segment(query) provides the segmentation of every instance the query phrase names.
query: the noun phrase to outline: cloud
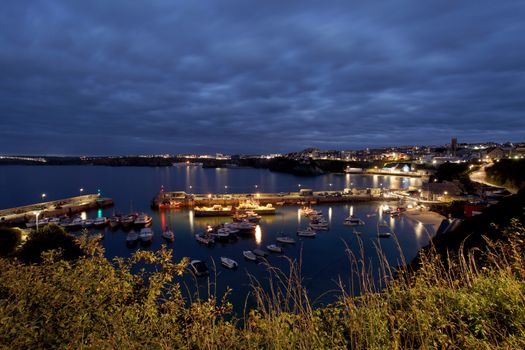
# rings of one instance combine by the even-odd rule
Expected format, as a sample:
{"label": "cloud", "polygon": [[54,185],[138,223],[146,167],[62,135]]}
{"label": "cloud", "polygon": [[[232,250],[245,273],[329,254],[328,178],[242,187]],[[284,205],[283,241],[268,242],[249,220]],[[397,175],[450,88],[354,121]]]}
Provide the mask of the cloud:
{"label": "cloud", "polygon": [[498,3],[485,1],[433,2],[402,1],[373,3],[340,1],[325,3],[314,1],[208,1],[196,2],[174,1],[48,1],[7,1],[0,15],[0,148],[5,153],[105,154],[211,152],[246,153],[287,152],[311,146],[335,149],[358,148],[402,144],[441,144],[454,135],[462,141],[520,141],[524,137],[525,43],[523,38],[525,5],[517,0]]}

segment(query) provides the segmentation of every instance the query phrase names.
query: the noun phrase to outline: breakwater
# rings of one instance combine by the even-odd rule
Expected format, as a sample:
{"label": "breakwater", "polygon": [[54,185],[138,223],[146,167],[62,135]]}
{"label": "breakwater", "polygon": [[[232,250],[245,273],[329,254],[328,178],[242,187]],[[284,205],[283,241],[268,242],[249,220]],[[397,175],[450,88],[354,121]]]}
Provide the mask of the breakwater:
{"label": "breakwater", "polygon": [[351,191],[313,191],[306,189],[295,192],[263,193],[255,192],[257,193],[194,194],[183,192],[167,192],[161,191],[153,200],[152,207],[157,208],[181,207],[192,208],[198,206],[211,206],[215,205],[230,206],[236,206],[247,201],[256,201],[262,205],[271,204],[275,206],[284,205],[301,205],[331,203],[343,203],[377,201],[397,199],[390,190],[382,188],[371,188],[369,189],[354,189]]}
{"label": "breakwater", "polygon": [[85,195],[79,196],[56,200],[31,204],[29,205],[0,210],[0,223],[15,225],[21,224],[35,217],[36,213],[38,213],[40,218],[49,217],[54,217],[64,215],[71,215],[79,213],[83,211],[111,206],[115,203],[111,198],[103,198],[96,194]]}

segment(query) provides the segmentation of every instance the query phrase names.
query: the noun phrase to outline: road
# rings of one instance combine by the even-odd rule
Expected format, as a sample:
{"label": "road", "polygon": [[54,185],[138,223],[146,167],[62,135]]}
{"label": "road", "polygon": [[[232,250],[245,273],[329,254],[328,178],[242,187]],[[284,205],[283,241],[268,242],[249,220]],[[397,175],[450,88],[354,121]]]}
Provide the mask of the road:
{"label": "road", "polygon": [[[487,185],[497,187],[502,187],[502,186],[492,183],[487,180],[487,178],[485,170],[486,167],[492,165],[490,164],[486,165],[484,165],[480,167],[480,169],[469,174],[470,180],[474,182],[476,182]],[[517,192],[515,189],[505,187],[508,191],[514,194]]]}

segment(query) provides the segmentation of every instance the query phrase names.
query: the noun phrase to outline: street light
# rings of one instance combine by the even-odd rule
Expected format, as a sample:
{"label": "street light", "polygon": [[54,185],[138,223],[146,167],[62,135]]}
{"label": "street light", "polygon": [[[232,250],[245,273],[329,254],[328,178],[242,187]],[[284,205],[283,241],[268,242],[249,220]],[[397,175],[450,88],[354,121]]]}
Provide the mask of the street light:
{"label": "street light", "polygon": [[38,217],[40,213],[40,211],[34,211],[33,213],[36,217],[36,232],[38,232]]}
{"label": "street light", "polygon": [[80,188],[80,193],[82,194],[84,192],[84,188]]}
{"label": "street light", "polygon": [[41,196],[42,199],[45,199],[46,197],[46,193],[42,193]]}

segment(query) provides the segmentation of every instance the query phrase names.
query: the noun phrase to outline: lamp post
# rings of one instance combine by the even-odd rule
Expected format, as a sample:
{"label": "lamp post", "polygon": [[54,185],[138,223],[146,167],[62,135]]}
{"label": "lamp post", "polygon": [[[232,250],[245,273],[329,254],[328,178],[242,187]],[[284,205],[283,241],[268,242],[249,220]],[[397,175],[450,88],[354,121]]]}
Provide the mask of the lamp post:
{"label": "lamp post", "polygon": [[38,232],[38,217],[40,213],[40,211],[35,211],[33,212],[36,217],[36,232]]}
{"label": "lamp post", "polygon": [[82,194],[84,192],[84,188],[82,186],[79,190],[80,194]]}
{"label": "lamp post", "polygon": [[42,193],[41,196],[41,197],[43,201],[46,197],[46,193]]}

